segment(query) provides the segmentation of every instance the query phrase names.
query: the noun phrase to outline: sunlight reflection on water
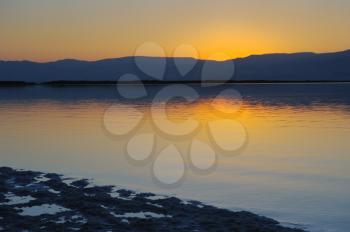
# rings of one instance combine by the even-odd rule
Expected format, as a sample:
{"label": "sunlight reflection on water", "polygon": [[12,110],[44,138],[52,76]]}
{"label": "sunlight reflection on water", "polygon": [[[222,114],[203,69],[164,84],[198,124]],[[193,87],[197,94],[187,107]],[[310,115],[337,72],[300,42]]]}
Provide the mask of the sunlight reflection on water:
{"label": "sunlight reflection on water", "polygon": [[[185,198],[196,199],[227,208],[249,210],[276,218],[281,221],[305,224],[316,230],[322,228],[327,230],[344,231],[350,227],[348,219],[350,212],[350,155],[350,85],[336,85],[238,85],[234,86],[243,96],[242,110],[233,116],[243,124],[248,132],[249,140],[245,148],[239,156],[232,157],[219,154],[217,167],[212,173],[204,175],[188,170],[184,183],[177,188],[169,190],[161,188],[153,182],[150,174],[151,162],[141,166],[130,163],[125,154],[126,141],[116,139],[108,135],[103,126],[102,122],[104,111],[112,104],[124,103],[118,109],[127,117],[133,117],[130,106],[146,112],[151,103],[150,97],[143,100],[126,102],[115,95],[115,87],[88,87],[50,88],[40,87],[18,88],[0,88],[0,166],[5,166],[63,173],[70,175],[95,178],[97,182],[120,185],[140,190],[174,194]],[[210,90],[199,90],[201,97],[199,101],[189,104],[179,99],[172,101],[167,107],[167,112],[172,120],[180,122],[191,115],[203,125],[217,116],[208,105],[221,87]],[[227,99],[219,99],[223,108],[235,107],[235,103]],[[146,86],[151,97],[161,86]],[[170,142],[168,138],[159,138],[160,149]],[[189,141],[179,141],[177,145],[186,149]],[[142,130],[151,131],[155,128],[145,125]],[[196,136],[205,137],[200,132]],[[184,159],[187,166],[189,159]],[[226,133],[222,130],[222,137]]]}

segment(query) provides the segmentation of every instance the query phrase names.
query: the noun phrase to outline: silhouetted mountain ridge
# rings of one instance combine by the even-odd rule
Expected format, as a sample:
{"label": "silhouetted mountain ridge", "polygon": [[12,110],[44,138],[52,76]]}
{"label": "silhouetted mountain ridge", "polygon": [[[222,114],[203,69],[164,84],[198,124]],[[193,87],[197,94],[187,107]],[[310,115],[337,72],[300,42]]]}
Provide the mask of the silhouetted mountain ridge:
{"label": "silhouetted mountain ridge", "polygon": [[[238,58],[233,60],[235,64],[235,73],[230,80],[235,81],[338,81],[350,81],[350,50],[340,52],[319,54],[310,52],[302,53],[285,54],[281,53],[260,55],[253,55],[243,58]],[[135,63],[136,57],[123,57],[121,58],[114,58],[95,61],[85,61],[73,59],[67,59],[44,63],[28,61],[0,61],[0,81],[11,81],[34,82],[39,83],[57,81],[115,81],[124,74],[128,73],[132,73],[138,76],[141,80],[148,81],[156,81],[155,79],[141,72]],[[220,71],[220,64],[224,64],[225,62],[198,60],[193,69],[187,75],[182,76],[174,64],[174,58],[179,63],[184,64],[195,61],[193,58],[183,58],[137,57],[147,64],[152,64],[153,66],[162,59],[166,59],[166,66],[163,80],[168,82],[179,81],[200,81],[202,68],[205,62],[218,64],[214,73]],[[213,75],[212,81],[218,81],[217,77]]]}

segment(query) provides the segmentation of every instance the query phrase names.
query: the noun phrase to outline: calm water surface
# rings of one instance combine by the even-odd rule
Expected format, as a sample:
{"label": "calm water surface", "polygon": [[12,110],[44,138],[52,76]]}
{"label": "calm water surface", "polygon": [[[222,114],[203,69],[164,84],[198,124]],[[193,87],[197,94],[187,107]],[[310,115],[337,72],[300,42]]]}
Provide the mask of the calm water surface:
{"label": "calm water surface", "polygon": [[[135,108],[145,113],[152,102],[152,96],[164,86],[147,86],[149,96],[142,100],[127,101],[116,94],[116,88],[111,86],[50,88],[46,87],[0,88],[0,166],[4,166],[62,173],[72,176],[94,178],[97,183],[114,184],[142,191],[149,191],[176,195],[183,198],[199,200],[222,207],[233,209],[244,209],[272,217],[282,222],[300,224],[313,231],[349,231],[350,225],[350,84],[274,84],[258,85],[230,85],[201,89],[197,86],[193,86],[200,94],[200,99],[190,104],[182,99],[175,99],[166,108],[170,118],[180,121],[191,115],[204,125],[213,118],[213,109],[208,106],[220,91],[226,88],[234,88],[242,94],[243,98],[240,113],[231,116],[241,122],[247,130],[248,140],[246,145],[239,155],[233,157],[218,153],[218,162],[215,170],[205,174],[198,173],[189,169],[182,185],[172,189],[164,189],[152,180],[151,170],[152,162],[137,165],[125,156],[125,139],[116,138],[107,133],[102,122],[105,110],[114,104],[125,119],[125,123],[132,119]],[[227,97],[221,101],[224,107],[236,107],[236,99]],[[173,142],[167,139],[161,138],[157,141],[161,146]],[[127,91],[138,91],[138,86],[125,86]],[[157,132],[151,127],[145,126],[139,129]],[[223,138],[225,134],[224,128],[220,133]],[[185,147],[180,140],[177,145]],[[149,124],[147,117],[145,125]]]}

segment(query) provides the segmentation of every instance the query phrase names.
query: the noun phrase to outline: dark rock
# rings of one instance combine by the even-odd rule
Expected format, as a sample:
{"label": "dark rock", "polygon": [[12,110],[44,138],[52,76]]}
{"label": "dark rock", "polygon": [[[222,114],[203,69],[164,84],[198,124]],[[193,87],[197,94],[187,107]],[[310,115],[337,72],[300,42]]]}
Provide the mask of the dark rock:
{"label": "dark rock", "polygon": [[[188,201],[185,205],[181,199],[173,197],[150,200],[146,197],[157,196],[152,193],[136,193],[130,190],[121,189],[117,190],[119,197],[111,197],[112,186],[101,186],[87,187],[90,183],[85,179],[73,181],[70,185],[63,183],[60,175],[51,173],[47,174],[36,172],[16,170],[3,166],[0,170],[0,226],[6,231],[73,231],[77,230],[86,231],[168,231],[173,232],[190,231],[265,232],[299,232],[303,230],[281,227],[277,221],[247,212],[236,212],[205,205],[197,201]],[[21,208],[39,206],[44,204],[55,205],[69,209],[55,214],[42,214],[38,216],[21,216]],[[2,203],[7,201],[4,195],[9,192],[19,197],[31,196],[36,199],[21,204],[7,205]],[[128,217],[123,215],[129,213],[139,214],[143,212],[145,217]],[[43,176],[50,180],[43,182],[38,182],[36,177]],[[160,215],[160,217],[152,217],[152,214]],[[59,191],[59,195],[51,191]]]}

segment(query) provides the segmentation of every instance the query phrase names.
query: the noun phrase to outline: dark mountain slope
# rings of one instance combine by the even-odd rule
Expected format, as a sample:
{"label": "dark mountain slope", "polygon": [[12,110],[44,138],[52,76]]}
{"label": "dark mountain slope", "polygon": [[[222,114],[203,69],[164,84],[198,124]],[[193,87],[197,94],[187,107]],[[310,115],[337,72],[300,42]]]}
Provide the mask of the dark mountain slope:
{"label": "dark mountain slope", "polygon": [[[254,80],[259,81],[350,81],[350,50],[341,52],[320,54],[310,53],[280,54],[254,55],[245,58],[241,58],[233,60],[235,64],[235,73],[230,80],[243,81],[250,81]],[[39,63],[27,61],[0,61],[0,81],[20,81],[41,83],[61,80],[70,81],[115,81],[121,76],[126,73],[132,73],[137,75],[143,80],[156,80],[142,72],[136,66],[134,57],[125,57],[123,58],[108,59],[96,61],[62,60],[54,62],[43,63]],[[203,63],[207,62],[218,64],[214,73],[220,73],[222,62],[198,60],[194,68],[185,76],[181,76],[176,67],[173,58],[166,58],[166,67],[163,80],[168,81],[201,81]],[[162,58],[152,57],[142,57],[144,64],[154,65]],[[174,58],[183,64],[193,62],[192,58]],[[213,75],[212,80],[216,81],[216,76]]]}

